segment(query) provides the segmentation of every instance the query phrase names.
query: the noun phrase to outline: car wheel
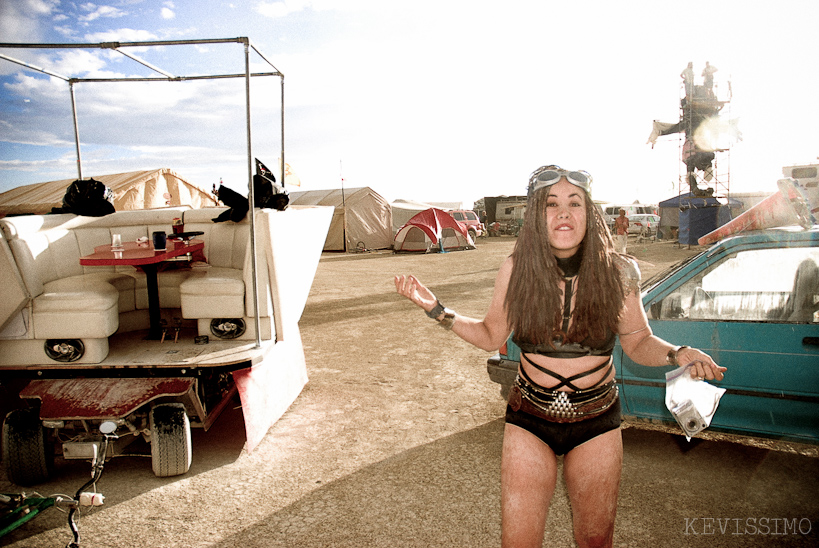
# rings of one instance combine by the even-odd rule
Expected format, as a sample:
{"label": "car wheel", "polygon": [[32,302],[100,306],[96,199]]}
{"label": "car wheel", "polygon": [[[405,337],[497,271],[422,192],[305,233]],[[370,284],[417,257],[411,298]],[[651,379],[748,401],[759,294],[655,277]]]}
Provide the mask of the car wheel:
{"label": "car wheel", "polygon": [[189,470],[192,462],[192,450],[190,424],[184,404],[178,403],[157,404],[150,412],[150,429],[152,466],[154,473],[157,477],[166,477],[184,474]]}
{"label": "car wheel", "polygon": [[45,430],[36,411],[31,409],[16,409],[7,414],[3,425],[2,436],[2,453],[8,480],[18,485],[27,486],[45,482],[48,478],[53,467],[53,453],[50,449]]}
{"label": "car wheel", "polygon": [[477,233],[474,229],[470,229],[469,228],[468,233],[473,243],[475,243],[477,240]]}

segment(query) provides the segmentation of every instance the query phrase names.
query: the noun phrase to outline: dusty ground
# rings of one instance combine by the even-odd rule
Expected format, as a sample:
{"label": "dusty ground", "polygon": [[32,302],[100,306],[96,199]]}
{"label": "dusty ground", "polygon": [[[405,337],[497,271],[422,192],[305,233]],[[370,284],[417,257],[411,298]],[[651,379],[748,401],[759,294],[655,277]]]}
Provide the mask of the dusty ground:
{"label": "dusty ground", "polygon": [[[411,271],[429,284],[444,303],[462,313],[482,316],[489,301],[496,270],[515,244],[511,237],[478,241],[478,250],[425,256],[395,255],[386,252],[323,255],[301,324],[311,380],[302,394],[251,455],[244,450],[241,409],[228,410],[209,432],[194,431],[194,465],[186,476],[156,479],[147,458],[134,456],[111,460],[98,489],[107,496],[106,505],[85,514],[80,525],[85,547],[378,547],[499,546],[499,468],[504,404],[486,372],[488,353],[475,349],[433,324],[419,309],[395,296],[392,275]],[[624,471],[615,541],[616,546],[816,546],[819,542],[819,457],[740,442],[727,436],[687,443],[681,436],[655,430],[625,428]],[[1,541],[11,547],[63,547],[69,539],[62,513],[52,510]],[[628,251],[639,258],[644,277],[699,250],[670,243],[632,242]],[[551,505],[545,546],[572,547],[569,503],[560,485]],[[73,492],[88,476],[86,463],[62,461],[54,481],[37,489],[44,493]],[[806,535],[782,530],[795,519]],[[17,489],[0,481],[0,492]]]}

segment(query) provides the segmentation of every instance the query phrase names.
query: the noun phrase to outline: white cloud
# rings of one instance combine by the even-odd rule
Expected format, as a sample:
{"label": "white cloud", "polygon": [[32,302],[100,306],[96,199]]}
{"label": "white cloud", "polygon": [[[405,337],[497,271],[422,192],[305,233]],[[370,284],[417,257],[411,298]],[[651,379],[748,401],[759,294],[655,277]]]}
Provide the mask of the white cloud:
{"label": "white cloud", "polygon": [[80,6],[82,10],[90,12],[86,15],[78,17],[78,21],[85,22],[90,22],[102,18],[118,18],[126,15],[128,13],[112,6],[98,6],[91,3],[87,3]]}
{"label": "white cloud", "polygon": [[149,31],[136,29],[124,28],[112,30],[87,34],[84,37],[85,40],[92,43],[101,42],[135,42],[157,40],[157,35]]}
{"label": "white cloud", "polygon": [[266,17],[275,18],[281,18],[293,13],[309,9],[316,12],[330,10],[342,10],[359,9],[367,4],[369,0],[282,0],[284,1],[266,2],[260,2],[254,9],[260,14]]}
{"label": "white cloud", "polygon": [[160,11],[160,14],[162,18],[167,20],[169,19],[173,19],[175,16],[175,14],[172,9],[171,9],[167,7],[163,7]]}
{"label": "white cloud", "polygon": [[42,39],[44,31],[39,19],[52,15],[59,4],[59,0],[0,0],[0,34],[3,42],[30,42]]}
{"label": "white cloud", "polygon": [[52,29],[62,36],[68,38],[72,38],[76,35],[76,31],[73,27],[69,26],[56,26]]}
{"label": "white cloud", "polygon": [[272,18],[283,17],[295,10],[290,9],[285,2],[262,2],[256,6],[255,10],[263,16]]}

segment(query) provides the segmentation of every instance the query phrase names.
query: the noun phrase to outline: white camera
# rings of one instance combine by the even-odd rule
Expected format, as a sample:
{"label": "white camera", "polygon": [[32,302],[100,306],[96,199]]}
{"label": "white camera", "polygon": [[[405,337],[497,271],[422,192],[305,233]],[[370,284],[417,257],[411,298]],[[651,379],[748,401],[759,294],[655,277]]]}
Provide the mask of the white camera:
{"label": "white camera", "polygon": [[703,430],[708,426],[703,418],[691,400],[686,400],[671,409],[671,412],[677,422],[688,437],[692,437],[697,433]]}

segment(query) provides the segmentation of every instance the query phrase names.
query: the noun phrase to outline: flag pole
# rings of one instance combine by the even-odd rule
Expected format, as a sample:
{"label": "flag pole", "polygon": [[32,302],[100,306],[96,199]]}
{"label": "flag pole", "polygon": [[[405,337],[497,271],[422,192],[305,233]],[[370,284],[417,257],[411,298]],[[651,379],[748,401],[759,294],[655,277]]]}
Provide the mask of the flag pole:
{"label": "flag pole", "polygon": [[347,234],[346,211],[346,204],[343,173],[342,166],[342,161],[340,158],[339,165],[339,172],[341,183],[342,200],[343,222],[343,231],[344,251],[347,252]]}

